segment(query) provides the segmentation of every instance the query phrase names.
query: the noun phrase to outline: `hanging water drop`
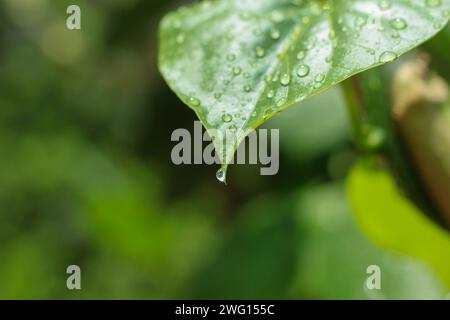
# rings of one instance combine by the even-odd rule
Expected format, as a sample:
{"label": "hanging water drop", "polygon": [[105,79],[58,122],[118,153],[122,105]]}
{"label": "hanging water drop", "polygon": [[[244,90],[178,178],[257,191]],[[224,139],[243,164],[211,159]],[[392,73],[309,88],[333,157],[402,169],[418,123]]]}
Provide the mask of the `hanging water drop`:
{"label": "hanging water drop", "polygon": [[222,168],[220,169],[216,172],[216,177],[219,182],[225,183],[226,179],[226,170]]}

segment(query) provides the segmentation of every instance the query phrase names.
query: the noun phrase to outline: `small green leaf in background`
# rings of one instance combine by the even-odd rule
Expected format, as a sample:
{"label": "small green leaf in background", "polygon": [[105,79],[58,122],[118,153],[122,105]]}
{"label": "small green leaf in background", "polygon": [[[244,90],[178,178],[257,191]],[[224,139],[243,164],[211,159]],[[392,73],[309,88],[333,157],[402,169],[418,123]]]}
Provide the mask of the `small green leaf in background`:
{"label": "small green leaf in background", "polygon": [[450,286],[450,237],[448,233],[430,220],[422,213],[408,200],[401,194],[394,180],[388,172],[379,168],[373,163],[366,161],[357,165],[350,174],[348,181],[348,191],[356,220],[368,236],[380,246],[418,258],[432,266],[449,288]]}
{"label": "small green leaf in background", "polygon": [[343,0],[337,1],[295,0],[222,0],[216,1],[205,1],[189,7],[183,7],[165,17],[161,25],[159,67],[168,84],[183,101],[193,109],[212,136],[219,156],[223,164],[229,163],[239,142],[252,130],[277,113],[296,102],[301,101],[330,87],[361,71],[389,62],[435,35],[447,24],[450,16],[450,0]]}
{"label": "small green leaf in background", "polygon": [[[436,274],[430,267],[418,259],[395,253],[374,246],[360,230],[354,220],[350,205],[345,196],[345,184],[339,181],[327,184],[313,185],[300,189],[296,194],[295,198],[297,202],[295,215],[299,233],[301,238],[298,248],[298,258],[297,271],[291,290],[293,298],[336,299],[442,299],[447,294],[447,290]],[[369,290],[365,284],[368,276],[366,268],[371,265],[378,265],[382,271],[381,290]]]}

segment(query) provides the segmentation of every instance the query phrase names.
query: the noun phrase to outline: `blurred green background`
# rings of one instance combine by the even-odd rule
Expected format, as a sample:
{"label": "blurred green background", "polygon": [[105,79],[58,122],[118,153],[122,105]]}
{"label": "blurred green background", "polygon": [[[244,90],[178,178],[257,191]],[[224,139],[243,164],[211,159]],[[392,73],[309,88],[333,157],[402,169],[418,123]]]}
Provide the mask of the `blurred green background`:
{"label": "blurred green background", "polygon": [[[182,1],[156,0],[87,0],[83,1],[51,0],[2,0],[0,4],[0,298],[48,299],[109,298],[167,299],[172,298],[371,299],[444,298],[448,290],[429,266],[412,258],[375,247],[356,227],[345,193],[345,177],[355,158],[340,89],[334,88],[304,104],[302,108],[294,107],[268,122],[266,127],[280,129],[281,145],[280,173],[275,176],[260,176],[258,166],[231,166],[226,187],[215,179],[215,166],[174,166],[170,159],[172,131],[177,128],[193,129],[194,113],[180,102],[164,83],[157,69],[157,32],[159,20],[167,12],[180,5]],[[68,31],[65,26],[67,5],[77,3],[82,9],[82,31]],[[382,270],[382,290],[369,291],[365,288],[366,267],[378,264]],[[80,265],[82,272],[82,291],[66,289],[66,267],[72,264]]]}

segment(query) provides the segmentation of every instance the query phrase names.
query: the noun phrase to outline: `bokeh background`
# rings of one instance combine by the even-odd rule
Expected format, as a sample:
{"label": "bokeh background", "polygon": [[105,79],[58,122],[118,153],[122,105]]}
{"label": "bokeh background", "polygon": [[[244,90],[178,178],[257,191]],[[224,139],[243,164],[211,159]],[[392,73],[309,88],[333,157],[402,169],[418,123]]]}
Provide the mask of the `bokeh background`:
{"label": "bokeh background", "polygon": [[[183,2],[172,0],[87,0],[83,1],[51,0],[1,0],[0,5],[0,299],[49,299],[133,299],[223,298],[276,299],[346,299],[443,298],[448,290],[428,265],[411,257],[377,247],[361,232],[354,221],[345,192],[345,177],[355,158],[341,90],[337,87],[305,103],[302,108],[291,108],[267,123],[265,127],[280,129],[281,161],[279,175],[259,176],[259,166],[231,166],[227,187],[215,179],[216,166],[174,166],[170,159],[172,131],[177,128],[193,129],[194,113],[180,102],[165,84],[157,69],[158,24],[162,16]],[[69,4],[78,4],[82,11],[82,31],[70,31],[65,28],[66,9]],[[366,268],[374,263],[382,268],[382,290],[368,291],[365,286]],[[72,264],[80,265],[82,272],[82,290],[69,291],[66,287],[66,267]]]}

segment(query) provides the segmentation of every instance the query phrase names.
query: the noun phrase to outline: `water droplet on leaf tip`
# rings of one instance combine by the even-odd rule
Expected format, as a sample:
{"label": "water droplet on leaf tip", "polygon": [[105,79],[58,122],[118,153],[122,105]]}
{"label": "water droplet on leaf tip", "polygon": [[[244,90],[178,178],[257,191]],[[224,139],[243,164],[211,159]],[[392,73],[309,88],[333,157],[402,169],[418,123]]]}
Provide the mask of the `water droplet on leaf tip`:
{"label": "water droplet on leaf tip", "polygon": [[226,170],[224,168],[220,168],[216,173],[216,177],[219,182],[226,183]]}

